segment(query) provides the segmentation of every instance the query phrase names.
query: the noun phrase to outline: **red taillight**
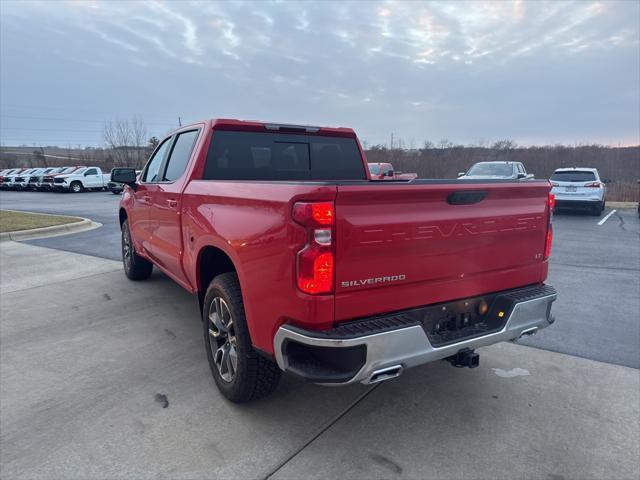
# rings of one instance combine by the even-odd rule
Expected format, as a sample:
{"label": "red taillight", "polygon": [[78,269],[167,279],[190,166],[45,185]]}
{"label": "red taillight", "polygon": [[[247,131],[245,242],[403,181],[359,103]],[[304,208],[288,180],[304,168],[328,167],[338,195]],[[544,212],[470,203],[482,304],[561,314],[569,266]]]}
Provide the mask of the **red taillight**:
{"label": "red taillight", "polygon": [[545,248],[544,258],[545,260],[549,258],[551,253],[553,237],[553,230],[551,222],[548,226],[548,231],[547,229]]}
{"label": "red taillight", "polygon": [[306,293],[311,294],[331,293],[333,289],[334,265],[333,252],[322,252],[321,248],[310,246],[301,251],[298,255],[298,277],[297,281],[299,289]]}
{"label": "red taillight", "polygon": [[550,212],[554,212],[553,211],[555,207],[555,196],[553,193],[549,193],[548,198],[548,204]]}
{"label": "red taillight", "polygon": [[320,203],[302,202],[297,202],[293,208],[293,217],[295,221],[305,226],[329,226],[333,225],[334,213],[334,208],[333,203],[325,202]]}
{"label": "red taillight", "polygon": [[333,293],[334,285],[334,254],[332,242],[334,218],[334,205],[330,202],[299,202],[293,205],[293,220],[307,228],[307,245],[297,253],[297,285],[300,290],[308,294],[320,294]]}
{"label": "red taillight", "polygon": [[591,182],[593,183],[585,184],[584,187],[593,188],[599,188],[603,185],[599,182]]}
{"label": "red taillight", "polygon": [[333,223],[334,213],[333,204],[329,203],[321,203],[317,204],[312,204],[312,215],[315,221],[322,225],[332,225]]}

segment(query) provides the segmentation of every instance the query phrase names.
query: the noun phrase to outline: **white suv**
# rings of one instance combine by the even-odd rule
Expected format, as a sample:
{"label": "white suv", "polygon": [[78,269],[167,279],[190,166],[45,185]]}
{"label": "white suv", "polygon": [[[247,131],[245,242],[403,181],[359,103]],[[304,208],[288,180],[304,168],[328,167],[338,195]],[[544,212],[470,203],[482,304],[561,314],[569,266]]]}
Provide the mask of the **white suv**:
{"label": "white suv", "polygon": [[597,169],[593,168],[586,168],[574,167],[556,169],[550,179],[552,187],[551,193],[555,194],[556,208],[584,208],[589,209],[595,216],[600,216],[605,207],[606,199],[606,187],[605,182],[601,180]]}

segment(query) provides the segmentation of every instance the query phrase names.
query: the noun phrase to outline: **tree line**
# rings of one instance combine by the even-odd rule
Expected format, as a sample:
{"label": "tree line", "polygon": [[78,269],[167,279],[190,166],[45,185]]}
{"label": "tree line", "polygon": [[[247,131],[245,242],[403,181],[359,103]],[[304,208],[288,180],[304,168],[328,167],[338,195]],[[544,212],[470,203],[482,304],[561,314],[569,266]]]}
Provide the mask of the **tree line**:
{"label": "tree line", "polygon": [[[447,140],[436,142],[424,142],[422,148],[415,148],[412,141],[407,145],[401,140],[394,141],[392,136],[391,145],[378,145],[368,146],[363,142],[368,162],[379,162],[392,163],[397,171],[416,172],[419,178],[456,178],[458,173],[467,170],[475,163],[481,161],[506,160],[522,162],[529,173],[533,173],[536,178],[549,178],[556,168],[567,167],[592,167],[598,169],[602,178],[610,181],[608,188],[608,200],[638,201],[640,190],[637,181],[640,177],[640,146],[628,147],[613,147],[598,145],[577,145],[519,146],[511,140],[501,140],[491,144],[469,145],[457,145]],[[140,118],[105,122],[103,130],[104,147],[96,148],[92,147],[80,148],[49,146],[0,147],[0,168],[76,165],[96,165],[109,172],[110,168],[127,166],[141,169],[159,142],[156,136],[149,137],[146,126]]]}

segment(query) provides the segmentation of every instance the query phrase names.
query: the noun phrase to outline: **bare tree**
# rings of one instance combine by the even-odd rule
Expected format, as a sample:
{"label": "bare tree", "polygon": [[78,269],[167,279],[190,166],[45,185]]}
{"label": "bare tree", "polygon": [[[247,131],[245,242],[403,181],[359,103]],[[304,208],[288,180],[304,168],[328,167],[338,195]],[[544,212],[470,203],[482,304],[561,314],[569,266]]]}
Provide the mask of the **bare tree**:
{"label": "bare tree", "polygon": [[135,116],[130,120],[122,120],[110,121],[105,124],[103,131],[104,140],[113,160],[114,166],[128,166],[139,168],[145,163],[147,155],[147,129],[144,123],[140,117]]}
{"label": "bare tree", "polygon": [[131,130],[133,145],[135,148],[135,168],[142,168],[142,167],[146,161],[147,156],[146,152],[147,138],[147,129],[140,117],[134,116],[131,122]]}

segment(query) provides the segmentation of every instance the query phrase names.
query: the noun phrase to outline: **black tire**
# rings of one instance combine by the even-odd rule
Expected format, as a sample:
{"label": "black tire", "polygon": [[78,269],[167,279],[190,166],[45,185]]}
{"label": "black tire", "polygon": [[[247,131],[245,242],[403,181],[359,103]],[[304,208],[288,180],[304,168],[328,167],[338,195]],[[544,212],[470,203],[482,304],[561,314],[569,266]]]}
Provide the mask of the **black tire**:
{"label": "black tire", "polygon": [[[268,395],[276,389],[282,372],[275,363],[260,355],[254,350],[247,325],[239,281],[236,273],[225,273],[215,277],[208,287],[203,304],[203,330],[206,354],[215,383],[223,395],[229,400],[236,403],[248,402]],[[226,309],[228,315],[216,313]],[[232,363],[235,355],[235,365]]]}
{"label": "black tire", "polygon": [[134,247],[127,219],[122,223],[121,232],[121,247],[124,271],[127,278],[135,281],[148,279],[153,271],[153,264],[136,253]]}
{"label": "black tire", "polygon": [[73,181],[70,185],[69,192],[74,193],[80,193],[83,191],[83,187],[81,182],[77,181]]}

